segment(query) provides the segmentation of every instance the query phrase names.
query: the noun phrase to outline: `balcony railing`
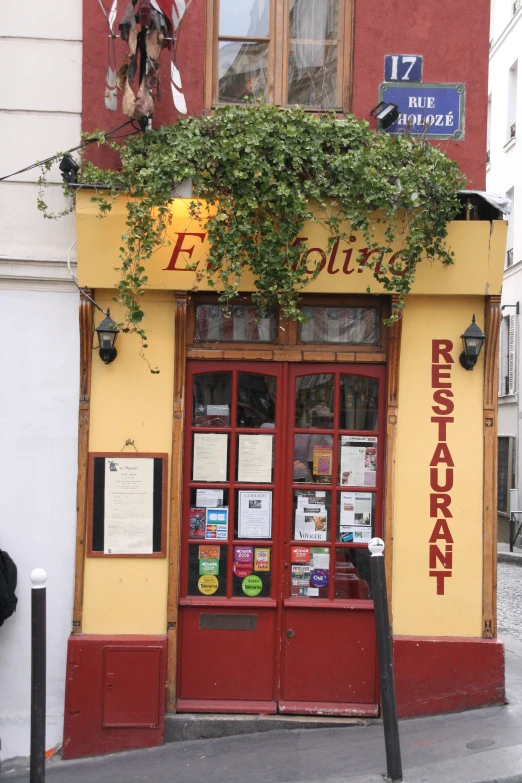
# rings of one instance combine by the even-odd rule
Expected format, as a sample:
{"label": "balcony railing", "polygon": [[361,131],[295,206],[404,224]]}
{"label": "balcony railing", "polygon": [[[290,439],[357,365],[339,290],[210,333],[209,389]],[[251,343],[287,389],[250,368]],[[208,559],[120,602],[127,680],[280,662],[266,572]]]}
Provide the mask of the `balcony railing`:
{"label": "balcony railing", "polygon": [[510,127],[510,139],[512,139],[516,137],[516,122],[514,122]]}
{"label": "balcony railing", "polygon": [[513,248],[507,250],[506,257],[506,268],[512,267],[513,263]]}
{"label": "balcony railing", "polygon": [[486,153],[486,164],[490,164],[491,160],[490,155],[490,150],[488,149]]}

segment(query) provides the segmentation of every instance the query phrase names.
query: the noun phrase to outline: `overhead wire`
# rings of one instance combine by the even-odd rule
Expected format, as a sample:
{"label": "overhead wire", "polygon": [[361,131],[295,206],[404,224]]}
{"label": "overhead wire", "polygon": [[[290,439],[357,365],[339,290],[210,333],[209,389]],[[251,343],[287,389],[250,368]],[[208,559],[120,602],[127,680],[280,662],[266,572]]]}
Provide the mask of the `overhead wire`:
{"label": "overhead wire", "polygon": [[[80,144],[74,147],[37,162],[10,174],[0,177],[0,182],[4,181],[12,177],[42,166],[60,158],[67,154],[77,151],[89,145],[98,141],[98,137],[94,137],[86,139]],[[137,128],[134,119],[130,119],[119,125],[105,134],[105,138],[110,140],[135,135],[141,132],[141,128]],[[126,134],[112,135],[117,131],[121,129],[130,124],[135,130],[131,133]]]}

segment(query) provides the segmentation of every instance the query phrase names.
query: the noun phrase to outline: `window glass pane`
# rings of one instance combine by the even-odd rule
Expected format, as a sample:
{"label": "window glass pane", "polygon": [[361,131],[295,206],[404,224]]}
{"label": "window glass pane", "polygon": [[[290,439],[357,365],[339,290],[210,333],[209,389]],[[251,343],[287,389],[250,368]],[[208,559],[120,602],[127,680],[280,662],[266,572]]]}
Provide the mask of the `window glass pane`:
{"label": "window glass pane", "polygon": [[338,0],[290,0],[290,18],[289,67],[288,78],[288,103],[320,108],[331,108],[336,106],[338,21]]}
{"label": "window glass pane", "polygon": [[311,598],[328,598],[328,585],[330,574],[330,556],[328,547],[312,546],[291,546],[291,579],[290,596],[298,598],[306,597]]}
{"label": "window glass pane", "polygon": [[193,425],[197,427],[230,427],[231,372],[218,372],[216,373],[207,373],[194,376],[193,387]]}
{"label": "window glass pane", "polygon": [[362,543],[367,545],[373,536],[373,532],[375,528],[375,513],[376,493],[371,493],[342,491],[338,493],[337,524],[336,540],[345,543]]}
{"label": "window glass pane", "polygon": [[294,458],[293,479],[294,483],[305,482],[310,483],[331,484],[333,471],[333,436],[324,434],[309,434],[299,433],[294,435]]}
{"label": "window glass pane", "polygon": [[235,42],[219,41],[219,73],[218,102],[223,103],[239,103],[250,97],[257,101],[266,99],[268,74],[268,44],[259,42]]}
{"label": "window glass pane", "polygon": [[268,37],[269,31],[269,0],[224,0],[220,0],[219,29],[220,36],[249,37]]}
{"label": "window glass pane", "polygon": [[303,307],[302,311],[308,320],[304,323],[299,324],[299,340],[304,343],[326,343],[379,345],[381,341],[380,311],[376,308],[342,307]]}
{"label": "window glass pane", "polygon": [[216,544],[205,544],[198,545],[189,545],[188,566],[188,595],[193,595],[213,597],[226,595],[227,553],[227,547]]}
{"label": "window glass pane", "polygon": [[341,378],[340,397],[340,428],[351,430],[377,430],[378,404],[379,383],[378,379],[361,376],[342,374]]}
{"label": "window glass pane", "polygon": [[228,508],[228,501],[229,493],[228,489],[222,489],[192,488],[190,492],[189,527],[189,538],[194,539],[205,540],[206,536],[206,524],[207,520],[206,516],[207,508]]}
{"label": "window glass pane", "polygon": [[234,546],[234,555],[232,585],[232,595],[236,597],[270,597],[272,560],[272,547],[240,546]]}
{"label": "window glass pane", "polygon": [[273,342],[277,336],[277,316],[274,310],[270,308],[262,315],[255,305],[232,305],[228,307],[221,305],[199,304],[196,309],[196,330],[195,339],[199,341],[214,342]]}
{"label": "window glass pane", "polygon": [[334,374],[316,374],[312,375],[301,376],[296,379],[296,402],[295,427],[319,429],[333,429],[334,395]]}
{"label": "window glass pane", "polygon": [[377,456],[377,437],[355,436],[340,436],[339,449],[339,482],[342,486],[351,487],[376,487]]}
{"label": "window glass pane", "polygon": [[266,429],[275,427],[276,385],[276,379],[271,376],[267,376],[251,373],[245,373],[239,372],[238,377],[237,400],[237,427],[261,428]]}
{"label": "window glass pane", "polygon": [[292,535],[294,541],[320,542],[329,540],[330,536],[331,496],[331,491],[294,490],[293,510]]}
{"label": "window glass pane", "polygon": [[372,588],[370,564],[370,551],[365,547],[363,548],[337,548],[335,556],[335,570],[334,575],[335,599],[364,600],[372,597]]}

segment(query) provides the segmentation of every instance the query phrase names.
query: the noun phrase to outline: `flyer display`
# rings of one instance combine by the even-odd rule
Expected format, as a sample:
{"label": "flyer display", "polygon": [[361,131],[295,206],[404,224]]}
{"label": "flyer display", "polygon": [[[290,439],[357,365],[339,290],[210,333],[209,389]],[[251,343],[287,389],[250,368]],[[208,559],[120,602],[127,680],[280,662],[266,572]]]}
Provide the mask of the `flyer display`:
{"label": "flyer display", "polygon": [[377,456],[377,437],[363,436],[341,436],[340,453],[340,470],[339,483],[344,486],[365,486],[372,487],[376,486]]}
{"label": "flyer display", "polygon": [[373,497],[372,493],[345,492],[341,492],[339,500],[339,540],[343,542],[365,542],[371,540],[372,534],[372,503]]}
{"label": "flyer display", "polygon": [[272,518],[272,491],[238,491],[238,537],[247,539],[266,538],[271,538]]}
{"label": "flyer display", "polygon": [[105,459],[104,513],[104,554],[153,554],[153,506],[154,484],[154,459],[150,458],[125,458]]}
{"label": "flyer display", "polygon": [[323,493],[313,493],[315,494],[297,495],[297,507],[295,511],[294,530],[294,540],[326,540],[328,527],[328,512],[326,508],[324,497],[317,497],[318,494],[325,494]]}
{"label": "flyer display", "polygon": [[205,508],[212,507],[218,507],[223,506],[223,490],[219,489],[204,489],[198,488],[196,491],[196,506]]}
{"label": "flyer display", "polygon": [[189,537],[192,539],[196,539],[205,538],[206,516],[206,508],[192,507],[190,510],[190,515],[189,522],[190,526],[189,531]]}

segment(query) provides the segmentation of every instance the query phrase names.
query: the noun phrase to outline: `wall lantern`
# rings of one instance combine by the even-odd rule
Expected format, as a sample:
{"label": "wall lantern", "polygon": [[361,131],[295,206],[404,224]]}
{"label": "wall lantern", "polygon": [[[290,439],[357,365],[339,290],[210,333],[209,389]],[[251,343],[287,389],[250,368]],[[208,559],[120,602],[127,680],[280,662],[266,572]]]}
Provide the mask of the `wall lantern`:
{"label": "wall lantern", "polygon": [[375,108],[371,110],[370,114],[378,121],[380,129],[385,130],[397,121],[399,117],[399,110],[396,104],[392,103],[380,102]]}
{"label": "wall lantern", "polygon": [[65,154],[60,163],[59,166],[62,178],[67,184],[77,184],[77,174],[80,168],[80,167],[69,154]]}
{"label": "wall lantern", "polygon": [[473,370],[479,356],[483,344],[485,340],[485,336],[475,322],[475,315],[473,315],[471,324],[461,336],[463,343],[464,350],[460,355],[459,359],[461,366],[468,370]]}
{"label": "wall lantern", "polygon": [[110,363],[117,357],[117,351],[114,346],[117,336],[119,330],[116,324],[110,316],[110,311],[108,308],[106,318],[102,320],[102,321],[96,329],[99,340],[99,355],[106,365]]}

